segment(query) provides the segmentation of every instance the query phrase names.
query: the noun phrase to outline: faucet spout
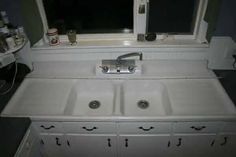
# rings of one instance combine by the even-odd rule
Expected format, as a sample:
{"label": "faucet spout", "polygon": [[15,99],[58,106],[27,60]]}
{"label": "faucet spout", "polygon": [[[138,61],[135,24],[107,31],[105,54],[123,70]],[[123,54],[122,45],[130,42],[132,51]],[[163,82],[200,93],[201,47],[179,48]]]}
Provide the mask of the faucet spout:
{"label": "faucet spout", "polygon": [[135,56],[139,56],[139,59],[140,61],[143,60],[143,56],[142,52],[132,52],[134,53],[123,54],[125,55],[118,56],[116,60],[118,61],[116,62],[119,62],[123,59],[129,57]]}

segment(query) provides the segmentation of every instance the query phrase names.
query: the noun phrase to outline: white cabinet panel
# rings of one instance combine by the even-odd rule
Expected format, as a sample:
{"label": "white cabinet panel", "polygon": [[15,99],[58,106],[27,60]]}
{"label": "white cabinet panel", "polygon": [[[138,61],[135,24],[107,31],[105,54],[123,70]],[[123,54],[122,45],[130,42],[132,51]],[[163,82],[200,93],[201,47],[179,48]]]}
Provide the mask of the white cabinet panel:
{"label": "white cabinet panel", "polygon": [[65,142],[63,134],[40,134],[40,138],[41,146],[41,151],[43,155],[43,157],[65,157],[66,155]]}
{"label": "white cabinet panel", "polygon": [[112,133],[116,133],[117,131],[116,123],[110,122],[64,122],[63,125],[63,127],[66,133],[84,134],[97,134]]}
{"label": "white cabinet panel", "polygon": [[210,157],[216,155],[214,154],[215,150],[214,143],[216,139],[216,135],[212,134],[201,135],[197,134],[187,134],[185,135],[177,135],[173,136],[171,148],[172,148],[171,151],[172,156],[177,157],[190,157],[188,156],[195,157]]}
{"label": "white cabinet panel", "polygon": [[67,147],[69,154],[70,157],[116,157],[117,151],[116,153],[117,141],[117,136],[115,135],[91,135],[93,134],[87,135],[71,134],[67,134],[66,137],[67,143]]}
{"label": "white cabinet panel", "polygon": [[217,140],[215,142],[214,147],[216,147],[217,155],[217,157],[235,157],[236,155],[236,134],[221,134],[223,135],[219,135]]}
{"label": "white cabinet panel", "polygon": [[121,157],[164,157],[168,156],[169,151],[170,147],[170,136],[168,135],[120,135],[119,138],[119,149],[118,156]]}
{"label": "white cabinet panel", "polygon": [[173,132],[176,133],[214,133],[218,132],[219,129],[222,124],[218,122],[176,122],[175,124],[174,122],[173,128]]}
{"label": "white cabinet panel", "polygon": [[126,134],[130,134],[128,133],[135,134],[155,134],[166,133],[170,133],[171,131],[171,123],[165,122],[122,122],[124,123],[119,123],[119,133]]}
{"label": "white cabinet panel", "polygon": [[33,122],[32,124],[35,129],[40,133],[59,133],[63,132],[62,125],[62,123],[60,122]]}

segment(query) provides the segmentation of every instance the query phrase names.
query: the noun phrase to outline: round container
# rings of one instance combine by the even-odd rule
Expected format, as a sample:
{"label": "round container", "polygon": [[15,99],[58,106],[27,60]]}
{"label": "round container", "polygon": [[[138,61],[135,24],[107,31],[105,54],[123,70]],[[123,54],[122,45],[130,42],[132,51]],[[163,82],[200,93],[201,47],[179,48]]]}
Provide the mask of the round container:
{"label": "round container", "polygon": [[52,29],[48,29],[47,36],[48,36],[49,44],[49,45],[53,46],[61,44],[60,43],[60,42],[58,34],[58,30],[55,28],[50,28]]}
{"label": "round container", "polygon": [[12,49],[16,47],[16,44],[13,37],[8,37],[7,39],[6,37],[6,42],[8,46],[9,49]]}

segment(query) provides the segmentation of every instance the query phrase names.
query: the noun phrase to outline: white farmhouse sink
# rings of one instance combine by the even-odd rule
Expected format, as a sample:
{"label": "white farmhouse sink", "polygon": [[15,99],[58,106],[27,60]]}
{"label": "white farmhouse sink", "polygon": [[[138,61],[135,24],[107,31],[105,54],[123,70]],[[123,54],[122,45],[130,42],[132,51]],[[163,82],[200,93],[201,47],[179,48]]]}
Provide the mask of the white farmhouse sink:
{"label": "white farmhouse sink", "polygon": [[171,111],[170,105],[171,106],[168,95],[165,85],[158,81],[150,80],[130,80],[125,82],[124,82],[123,86],[121,102],[122,102],[123,106],[121,107],[125,116],[161,116],[168,115],[172,112]]}
{"label": "white farmhouse sink", "polygon": [[108,80],[78,80],[74,87],[72,89],[69,95],[66,109],[65,110],[65,114],[67,115],[71,115],[76,116],[74,115],[89,116],[108,116],[113,114],[114,104],[114,89],[112,83]]}
{"label": "white farmhouse sink", "polygon": [[63,115],[64,113],[65,106],[67,105],[67,99],[71,89],[73,85],[76,81],[72,79],[25,79],[18,90],[17,91],[4,109],[3,114],[8,115],[18,116],[33,115],[41,115],[39,116],[50,115],[54,116],[57,115]]}

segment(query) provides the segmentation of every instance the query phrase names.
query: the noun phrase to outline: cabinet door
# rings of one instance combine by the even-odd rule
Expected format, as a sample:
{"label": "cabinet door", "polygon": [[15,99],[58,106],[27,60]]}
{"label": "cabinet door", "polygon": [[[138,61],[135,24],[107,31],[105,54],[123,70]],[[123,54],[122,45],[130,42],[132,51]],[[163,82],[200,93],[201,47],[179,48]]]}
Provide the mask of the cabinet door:
{"label": "cabinet door", "polygon": [[163,157],[168,156],[169,149],[171,144],[170,141],[170,136],[168,135],[120,135],[118,139],[119,141],[119,157]]}
{"label": "cabinet door", "polygon": [[65,151],[65,145],[64,138],[63,134],[40,134],[40,137],[41,151],[44,157],[64,157],[66,156]]}
{"label": "cabinet door", "polygon": [[219,135],[219,136],[214,145],[216,148],[217,153],[217,157],[223,157],[221,156],[228,157],[235,157],[236,155],[236,134],[226,134],[224,135]]}
{"label": "cabinet door", "polygon": [[117,136],[115,135],[104,135],[98,134],[100,135],[90,134],[67,134],[66,137],[67,147],[69,154],[70,157],[116,157],[116,153]]}
{"label": "cabinet door", "polygon": [[200,157],[198,156],[205,157],[209,157],[214,156],[215,149],[214,145],[216,137],[216,135],[212,134],[207,135],[195,134],[187,134],[183,135],[177,135],[173,136],[171,150],[172,148],[172,156],[180,157],[190,157],[188,156],[195,157]]}

